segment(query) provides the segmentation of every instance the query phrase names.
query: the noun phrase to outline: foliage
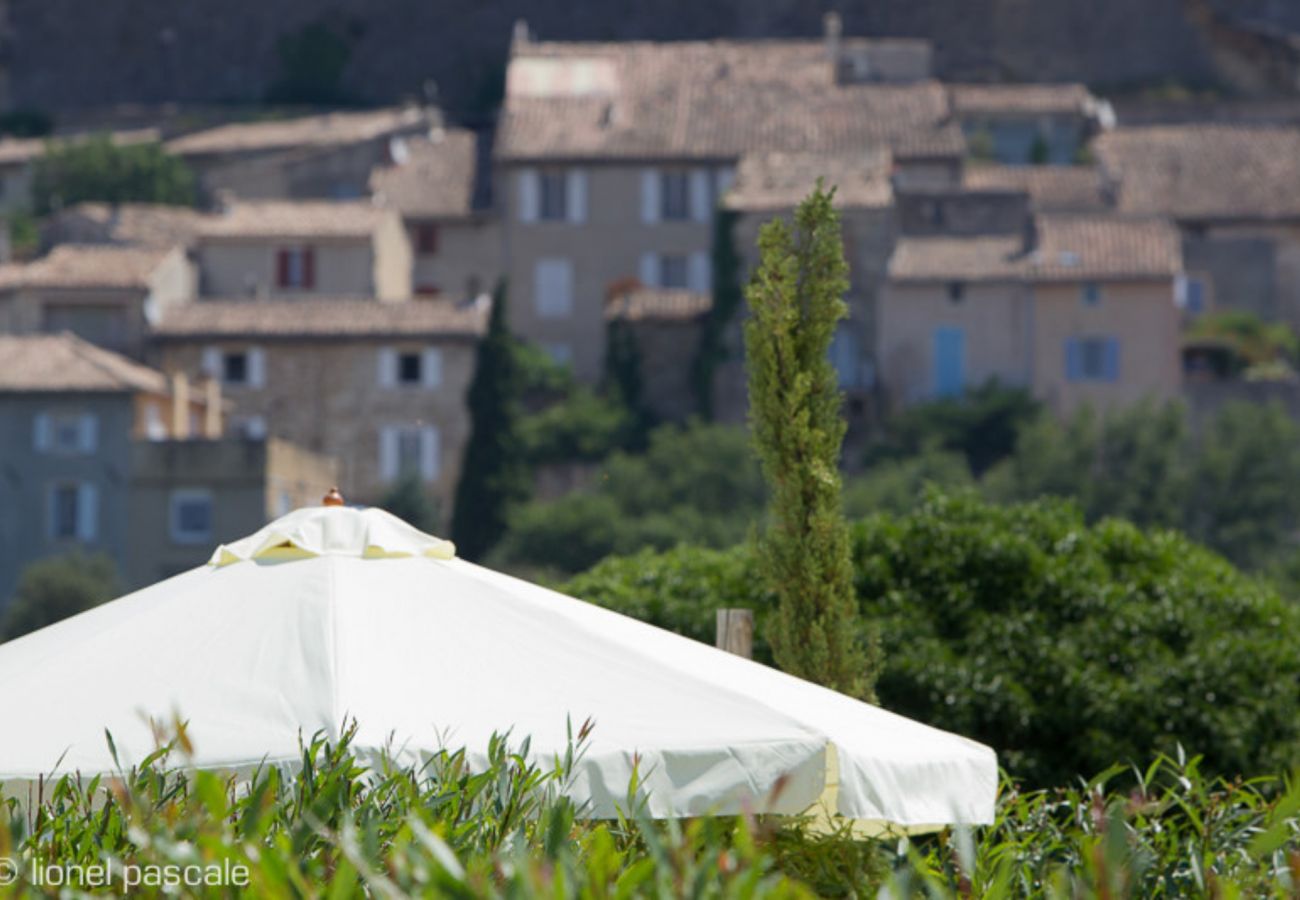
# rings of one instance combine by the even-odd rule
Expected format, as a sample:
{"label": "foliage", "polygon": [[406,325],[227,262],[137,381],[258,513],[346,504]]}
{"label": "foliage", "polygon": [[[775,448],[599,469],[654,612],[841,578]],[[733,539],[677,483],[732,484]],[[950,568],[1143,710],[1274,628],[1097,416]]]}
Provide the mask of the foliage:
{"label": "foliage", "polygon": [[1044,165],[1050,163],[1050,147],[1045,137],[1041,134],[1036,134],[1034,139],[1029,148],[1028,163],[1035,165]]}
{"label": "foliage", "polygon": [[763,481],[743,430],[733,427],[695,424],[689,427],[663,426],[652,433],[645,454],[615,453],[603,462],[593,487],[552,501],[534,501],[518,507],[511,516],[507,535],[492,557],[494,562],[511,568],[528,567],[567,572],[581,571],[610,553],[630,554],[644,547],[667,548],[685,542],[724,547],[743,539],[749,526],[760,514],[764,496]]}
{"label": "foliage", "polygon": [[1241,310],[1219,310],[1199,316],[1190,326],[1189,334],[1196,338],[1220,340],[1229,348],[1233,357],[1235,374],[1248,374],[1252,371],[1272,366],[1280,366],[1288,372],[1300,359],[1300,340],[1290,326],[1283,322],[1266,322],[1253,313]]}
{"label": "foliage", "polygon": [[656,423],[654,414],[645,400],[642,357],[634,334],[626,321],[614,318],[607,327],[607,346],[605,360],[605,382],[607,390],[618,399],[627,411],[630,420],[625,450],[643,450],[646,446],[650,432]]}
{"label": "foliage", "polygon": [[1109,519],[1089,528],[1077,510],[1056,500],[999,508],[967,495],[948,498],[932,493],[917,512],[903,517],[877,516],[858,524],[854,544],[859,593],[866,615],[879,623],[891,657],[878,685],[881,701],[890,710],[987,742],[998,750],[1006,769],[1036,785],[1063,783],[1076,774],[1174,749],[1177,742],[1203,750],[1209,770],[1225,774],[1273,772],[1293,761],[1300,746],[1300,647],[1283,638],[1300,628],[1300,609],[1281,600],[1269,587],[1242,575],[1219,557],[1171,532],[1142,532],[1128,523]]}
{"label": "foliage", "polygon": [[740,283],[741,258],[735,247],[734,232],[739,213],[728,210],[718,210],[714,217],[712,273],[712,304],[704,323],[696,356],[692,365],[692,381],[699,415],[706,420],[712,420],[714,415],[714,379],[717,368],[730,357],[726,343],[727,332],[743,301],[743,293]]}
{"label": "foliage", "polygon": [[832,205],[833,191],[825,191],[820,181],[812,194],[797,207],[793,230],[779,218],[764,225],[759,238],[761,261],[746,293],[752,314],[745,326],[751,416],[755,445],[772,493],[767,529],[760,538],[758,565],[780,601],[767,634],[777,662],[785,671],[854,696],[873,698],[875,655],[862,647],[853,597],[848,528],[841,509],[841,482],[838,465],[845,428],[836,373],[827,356],[837,322],[848,313],[842,298],[849,285],[838,216]]}
{"label": "foliage", "polygon": [[100,135],[81,140],[50,145],[34,164],[33,187],[34,209],[38,215],[86,201],[113,203],[142,202],[178,205],[193,205],[196,194],[194,175],[181,159],[167,153],[160,143],[116,144],[110,137]]}
{"label": "foliage", "polygon": [[52,117],[44,111],[28,108],[26,109],[16,109],[0,114],[0,134],[20,138],[45,137],[54,131],[54,122]]}
{"label": "foliage", "polygon": [[23,570],[0,628],[0,639],[11,640],[53,624],[107,602],[119,594],[118,578],[115,566],[107,555],[74,552],[34,561]]}
{"label": "foliage", "polygon": [[10,249],[16,259],[28,259],[35,256],[39,250],[40,238],[39,230],[35,219],[29,212],[20,209],[9,213],[5,223],[8,229]]}
{"label": "foliage", "polygon": [[317,21],[304,25],[294,33],[281,35],[276,44],[279,67],[278,76],[268,89],[267,100],[273,103],[304,104],[337,104],[347,102],[348,98],[342,86],[342,77],[352,53],[349,39],[326,22]]}
{"label": "foliage", "polygon": [[520,427],[520,436],[528,460],[535,465],[582,461],[596,461],[628,445],[634,432],[635,424],[633,417],[620,398],[607,396],[583,385],[573,385],[566,396],[543,409],[524,418]]}
{"label": "foliage", "polygon": [[407,473],[393,483],[377,505],[388,512],[426,533],[435,534],[440,531],[440,519],[438,507],[426,489],[423,479],[417,473]]}
{"label": "foliage", "polygon": [[965,457],[955,452],[928,447],[909,457],[882,460],[846,482],[844,494],[845,513],[851,520],[879,512],[902,513],[910,511],[924,494],[925,487],[932,485],[946,489],[970,488],[975,484]]}
{"label": "foliage", "polygon": [[963,453],[972,472],[978,477],[995,464],[1013,453],[1020,429],[1042,413],[1039,405],[1024,389],[1005,387],[993,379],[959,397],[941,399],[907,408],[890,418],[883,433],[869,448],[868,461],[909,458],[931,447]]}
{"label": "foliage", "polygon": [[754,659],[770,664],[772,655],[764,637],[765,617],[776,601],[756,576],[753,546],[747,543],[723,551],[684,544],[661,552],[646,549],[632,555],[608,557],[590,569],[556,586],[556,590],[711,645],[716,635],[716,610],[723,608],[747,608],[755,611]]}
{"label": "foliage", "polygon": [[509,510],[528,496],[529,484],[520,427],[522,395],[524,387],[518,343],[509,331],[506,315],[507,297],[504,282],[495,291],[487,332],[477,349],[474,375],[468,395],[471,428],[454,502],[452,537],[460,555],[472,560],[480,559],[504,534]]}

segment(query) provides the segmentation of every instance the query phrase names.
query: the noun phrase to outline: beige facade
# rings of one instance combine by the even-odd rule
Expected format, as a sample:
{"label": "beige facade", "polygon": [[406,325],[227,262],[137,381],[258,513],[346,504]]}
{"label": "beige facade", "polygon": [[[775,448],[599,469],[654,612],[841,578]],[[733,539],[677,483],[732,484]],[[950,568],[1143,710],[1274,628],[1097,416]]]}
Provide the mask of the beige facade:
{"label": "beige facade", "polygon": [[[439,296],[454,300],[469,299],[492,290],[502,273],[501,260],[501,232],[499,223],[484,216],[468,219],[446,220],[407,219],[406,223],[413,262],[411,281],[414,294],[424,296]],[[432,246],[428,243],[432,228]]]}

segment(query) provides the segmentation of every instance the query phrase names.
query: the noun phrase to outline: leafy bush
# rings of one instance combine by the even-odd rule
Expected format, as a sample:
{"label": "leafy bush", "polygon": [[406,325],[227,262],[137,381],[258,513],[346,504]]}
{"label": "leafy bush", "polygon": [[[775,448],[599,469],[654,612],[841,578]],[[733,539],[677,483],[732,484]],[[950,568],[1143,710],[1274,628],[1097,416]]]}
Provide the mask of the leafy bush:
{"label": "leafy bush", "polygon": [[274,103],[303,104],[333,104],[346,103],[349,99],[342,85],[342,78],[352,54],[351,44],[348,38],[326,22],[316,21],[304,25],[293,33],[281,35],[276,42],[279,69],[277,77],[268,90],[267,101]]}
{"label": "leafy bush", "polygon": [[1226,774],[1276,771],[1295,760],[1300,743],[1300,646],[1285,636],[1300,630],[1300,611],[1214,554],[1171,532],[1144,533],[1128,523],[1109,519],[1088,528],[1077,509],[1047,500],[1014,507],[991,506],[969,495],[947,498],[933,493],[912,516],[877,516],[858,524],[855,551],[863,615],[880,626],[889,657],[879,688],[884,707],[995,746],[1006,769],[1036,785],[1063,783],[1077,774],[1175,749],[1176,742],[1202,750],[1209,770]]}
{"label": "leafy bush", "polygon": [[114,203],[143,202],[179,205],[193,205],[196,195],[196,183],[193,173],[180,158],[170,155],[157,143],[117,144],[107,136],[97,136],[85,140],[51,145],[35,163],[33,181],[34,206],[37,215],[85,201]]}
{"label": "leafy bush", "polygon": [[112,560],[105,554],[88,555],[78,552],[36,560],[23,570],[0,629],[0,640],[11,640],[45,627],[109,601],[119,594],[117,571]]}
{"label": "leafy bush", "polygon": [[440,516],[437,502],[426,489],[423,479],[418,474],[408,473],[394,482],[378,503],[378,507],[398,517],[420,530],[430,534],[438,533],[440,529]]}
{"label": "leafy bush", "polygon": [[966,459],[959,453],[927,447],[918,454],[897,460],[889,459],[879,461],[857,476],[846,481],[843,502],[846,515],[852,518],[859,518],[879,512],[903,513],[913,509],[928,484],[948,490],[969,488],[975,484]]}
{"label": "leafy bush", "polygon": [[760,515],[764,496],[763,482],[743,429],[717,425],[696,425],[686,428],[666,426],[652,432],[646,453],[639,455],[616,453],[606,460],[593,487],[552,501],[535,501],[518,507],[510,519],[509,532],[490,558],[498,565],[537,567],[565,572],[579,572],[610,553],[629,554],[646,547],[667,548],[683,542],[724,547],[743,539],[750,524]]}

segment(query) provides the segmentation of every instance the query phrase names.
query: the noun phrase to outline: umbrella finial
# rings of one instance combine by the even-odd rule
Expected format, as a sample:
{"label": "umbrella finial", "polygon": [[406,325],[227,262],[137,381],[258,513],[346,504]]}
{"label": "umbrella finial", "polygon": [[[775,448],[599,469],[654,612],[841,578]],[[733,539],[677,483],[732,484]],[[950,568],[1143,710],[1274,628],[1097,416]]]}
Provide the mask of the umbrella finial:
{"label": "umbrella finial", "polygon": [[322,505],[326,507],[337,506],[341,506],[345,505],[345,501],[338,488],[334,485],[330,490],[322,499]]}

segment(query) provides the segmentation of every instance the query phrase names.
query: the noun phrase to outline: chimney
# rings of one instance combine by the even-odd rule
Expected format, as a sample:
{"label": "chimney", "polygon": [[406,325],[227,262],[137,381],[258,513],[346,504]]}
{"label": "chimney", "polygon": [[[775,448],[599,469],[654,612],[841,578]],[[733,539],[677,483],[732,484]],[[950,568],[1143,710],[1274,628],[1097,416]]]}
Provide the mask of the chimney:
{"label": "chimney", "polygon": [[189,381],[182,372],[174,372],[171,376],[171,420],[168,438],[175,440],[182,439],[189,436]]}
{"label": "chimney", "polygon": [[220,381],[216,378],[209,376],[203,384],[205,405],[203,424],[203,437],[212,440],[221,439],[223,431],[223,401]]}
{"label": "chimney", "polygon": [[520,48],[525,47],[532,42],[532,38],[527,21],[521,18],[516,20],[513,27],[512,42],[512,54],[515,48]]}
{"label": "chimney", "polygon": [[830,11],[823,16],[824,40],[827,57],[837,73],[841,54],[842,20],[838,12]]}

